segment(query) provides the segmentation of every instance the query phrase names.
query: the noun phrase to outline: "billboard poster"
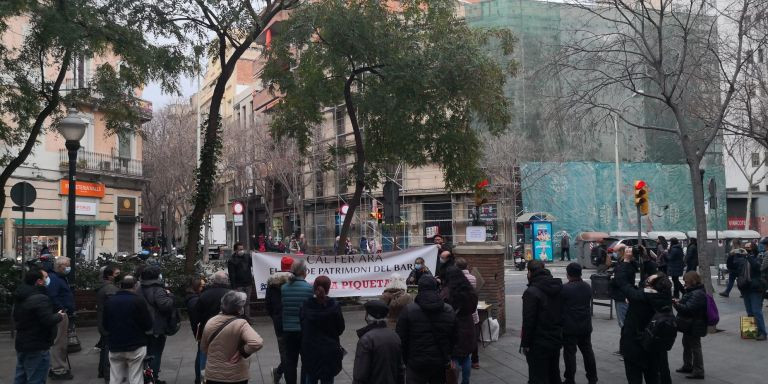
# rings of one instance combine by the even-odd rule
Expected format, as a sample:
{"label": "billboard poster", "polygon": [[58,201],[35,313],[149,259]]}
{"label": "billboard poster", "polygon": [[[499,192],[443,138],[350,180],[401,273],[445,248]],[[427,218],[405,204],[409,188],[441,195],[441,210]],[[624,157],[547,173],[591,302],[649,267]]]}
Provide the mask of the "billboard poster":
{"label": "billboard poster", "polygon": [[534,253],[533,255],[534,259],[546,262],[553,261],[552,226],[551,222],[532,222],[533,249]]}

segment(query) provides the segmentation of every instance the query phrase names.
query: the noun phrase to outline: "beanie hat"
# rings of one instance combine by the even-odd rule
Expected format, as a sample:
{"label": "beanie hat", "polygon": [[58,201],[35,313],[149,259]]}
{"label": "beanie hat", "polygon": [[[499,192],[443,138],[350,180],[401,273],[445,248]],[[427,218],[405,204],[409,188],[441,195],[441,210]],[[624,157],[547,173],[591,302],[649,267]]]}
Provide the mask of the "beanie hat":
{"label": "beanie hat", "polygon": [[291,267],[294,261],[294,259],[290,257],[286,256],[281,258],[281,271],[286,272],[291,270]]}
{"label": "beanie hat", "polygon": [[374,301],[369,301],[365,303],[364,307],[367,314],[376,319],[384,319],[388,315],[389,309],[387,305],[382,301],[380,300],[372,300]]}
{"label": "beanie hat", "polygon": [[418,288],[419,292],[430,291],[437,291],[437,282],[435,278],[429,275],[423,275],[418,282]]}
{"label": "beanie hat", "polygon": [[566,270],[568,276],[577,277],[581,277],[582,275],[582,266],[579,264],[574,262],[567,265]]}

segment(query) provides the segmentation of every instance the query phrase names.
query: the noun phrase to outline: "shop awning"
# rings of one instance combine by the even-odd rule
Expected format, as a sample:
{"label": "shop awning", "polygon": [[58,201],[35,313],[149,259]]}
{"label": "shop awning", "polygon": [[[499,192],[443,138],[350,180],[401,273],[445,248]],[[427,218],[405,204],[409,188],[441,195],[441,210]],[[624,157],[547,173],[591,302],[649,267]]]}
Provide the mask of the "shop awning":
{"label": "shop awning", "polygon": [[[26,225],[33,227],[65,227],[67,224],[67,220],[59,219],[26,219]],[[111,221],[107,220],[76,220],[75,226],[86,226],[107,227]],[[14,219],[14,223],[17,227],[22,225],[22,219]]]}
{"label": "shop awning", "polygon": [[535,221],[554,221],[557,219],[549,213],[545,212],[535,212],[533,213],[525,213],[521,215],[516,218],[516,223],[523,223]]}
{"label": "shop awning", "polygon": [[158,227],[146,224],[142,224],[141,227],[141,231],[144,232],[155,232],[160,230],[160,228]]}

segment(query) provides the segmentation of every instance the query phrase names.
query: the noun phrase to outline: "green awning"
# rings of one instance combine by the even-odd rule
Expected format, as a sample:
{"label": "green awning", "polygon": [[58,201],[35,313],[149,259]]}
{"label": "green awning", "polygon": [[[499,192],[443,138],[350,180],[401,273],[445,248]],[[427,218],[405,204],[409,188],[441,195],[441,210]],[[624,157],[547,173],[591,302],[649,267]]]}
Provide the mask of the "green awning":
{"label": "green awning", "polygon": [[[36,227],[65,227],[67,224],[67,220],[59,219],[26,219],[26,225]],[[107,227],[111,221],[107,220],[76,220],[76,226],[88,226]],[[14,224],[17,226],[22,226],[22,219],[14,219]]]}
{"label": "green awning", "polygon": [[4,225],[5,220],[4,218],[0,218],[0,226]]}

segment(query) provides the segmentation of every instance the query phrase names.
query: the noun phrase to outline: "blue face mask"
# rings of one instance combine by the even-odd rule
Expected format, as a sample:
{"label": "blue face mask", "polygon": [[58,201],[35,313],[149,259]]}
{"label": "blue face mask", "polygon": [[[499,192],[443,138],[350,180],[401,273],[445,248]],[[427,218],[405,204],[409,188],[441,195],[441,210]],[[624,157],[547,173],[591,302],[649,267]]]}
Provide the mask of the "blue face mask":
{"label": "blue face mask", "polygon": [[45,281],[45,285],[46,287],[49,286],[51,281],[49,276],[46,276],[45,280],[43,281]]}
{"label": "blue face mask", "polygon": [[422,269],[423,265],[421,264],[415,264],[414,267],[414,269],[418,270]]}
{"label": "blue face mask", "polygon": [[71,271],[71,267],[66,267],[64,273],[66,275],[70,273]]}

